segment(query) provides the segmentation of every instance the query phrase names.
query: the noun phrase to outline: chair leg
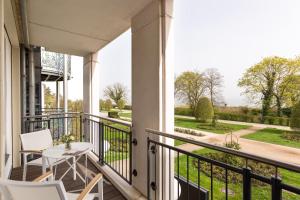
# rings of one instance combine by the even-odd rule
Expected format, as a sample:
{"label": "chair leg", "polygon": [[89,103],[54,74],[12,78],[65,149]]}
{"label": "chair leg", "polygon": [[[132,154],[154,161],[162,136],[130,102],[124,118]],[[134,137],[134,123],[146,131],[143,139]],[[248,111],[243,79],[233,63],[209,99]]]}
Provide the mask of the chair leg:
{"label": "chair leg", "polygon": [[23,175],[22,180],[25,181],[26,181],[27,168],[27,164],[24,164],[23,169]]}
{"label": "chair leg", "polygon": [[99,194],[98,198],[99,200],[103,200],[103,177],[98,183],[98,196]]}

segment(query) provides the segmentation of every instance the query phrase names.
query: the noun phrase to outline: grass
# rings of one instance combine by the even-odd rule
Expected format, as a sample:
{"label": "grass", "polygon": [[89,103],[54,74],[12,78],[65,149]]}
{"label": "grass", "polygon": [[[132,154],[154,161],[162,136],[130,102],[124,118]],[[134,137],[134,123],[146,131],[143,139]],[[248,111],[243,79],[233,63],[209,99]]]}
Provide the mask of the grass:
{"label": "grass", "polygon": [[[188,172],[190,181],[197,184],[198,180],[198,169],[193,165],[191,156],[189,158],[189,162],[187,163],[187,155],[182,155],[178,157],[180,158],[176,158],[174,162],[175,168],[175,173],[177,174],[179,169],[179,172],[180,176],[187,178],[187,165],[190,167]],[[252,199],[266,200],[271,199],[271,186],[262,186],[252,185]],[[285,170],[279,169],[279,172],[284,183],[287,183],[299,187],[300,183],[300,175],[296,173]],[[215,178],[213,180],[213,199],[220,200],[225,199],[225,195],[224,191],[225,187],[225,181],[219,180]],[[243,191],[242,184],[238,183],[233,183],[228,179],[228,189],[234,193],[229,195],[229,199],[234,200],[238,200],[242,199]],[[200,175],[200,186],[205,189],[210,191],[211,185],[211,178],[205,174],[201,170]],[[295,200],[300,198],[300,195],[295,195],[287,192],[283,192],[283,199],[290,200]],[[210,152],[216,152],[208,149],[203,149],[192,152],[201,155],[206,154]],[[232,171],[228,171],[228,173],[233,173]],[[235,173],[236,176],[242,176]],[[179,168],[178,167],[178,160],[179,162]]]}
{"label": "grass", "polygon": [[242,129],[246,129],[250,127],[250,126],[245,125],[241,125],[222,123],[217,123],[217,125],[216,127],[212,126],[210,122],[205,122],[207,123],[197,121],[196,119],[184,118],[175,117],[175,126],[186,128],[194,129],[197,130],[201,130],[218,134],[223,134],[228,133],[232,131],[237,131]]}
{"label": "grass", "polygon": [[[283,133],[286,132],[290,132],[292,131],[288,131],[271,128],[267,128],[263,129],[251,134],[243,136],[243,138],[259,141],[264,142],[281,145],[290,147],[299,148],[300,148],[300,143],[296,141],[289,140],[285,138],[282,137]],[[292,132],[293,133],[300,134],[300,133]]]}
{"label": "grass", "polygon": [[130,112],[120,112],[119,115],[120,117],[131,118],[132,117],[132,113]]}
{"label": "grass", "polygon": [[179,140],[175,140],[174,145],[177,146],[184,144],[185,144],[187,143]]}

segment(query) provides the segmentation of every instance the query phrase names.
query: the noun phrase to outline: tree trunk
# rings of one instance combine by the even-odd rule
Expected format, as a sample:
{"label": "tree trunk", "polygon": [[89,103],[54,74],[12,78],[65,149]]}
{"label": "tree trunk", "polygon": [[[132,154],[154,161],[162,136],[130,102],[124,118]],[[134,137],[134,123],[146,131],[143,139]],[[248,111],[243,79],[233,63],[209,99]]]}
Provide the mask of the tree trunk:
{"label": "tree trunk", "polygon": [[276,97],[276,101],[277,111],[277,116],[280,117],[281,117],[281,101],[279,97]]}
{"label": "tree trunk", "polygon": [[262,106],[262,124],[265,120],[265,116],[267,116],[269,112],[271,103],[271,97],[273,96],[269,95],[265,95],[263,99]]}

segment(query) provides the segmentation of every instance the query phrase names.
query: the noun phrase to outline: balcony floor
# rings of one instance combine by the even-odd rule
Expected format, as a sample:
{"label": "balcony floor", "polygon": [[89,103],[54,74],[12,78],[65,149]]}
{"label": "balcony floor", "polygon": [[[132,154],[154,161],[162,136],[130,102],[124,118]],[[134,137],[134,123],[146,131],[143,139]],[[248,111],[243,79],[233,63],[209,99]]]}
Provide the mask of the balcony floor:
{"label": "balcony floor", "polygon": [[[125,200],[125,199],[117,189],[111,184],[107,181],[105,181],[104,184],[104,200]],[[73,181],[71,172],[70,172],[64,177],[63,181],[66,191],[73,191],[82,189],[85,186],[78,176],[76,181]],[[31,166],[28,167],[27,176],[27,181],[31,181],[33,180],[42,174],[42,170],[41,167]],[[13,169],[10,178],[13,180],[22,180],[22,167],[18,167]],[[68,168],[67,164],[63,163],[57,166],[57,177],[60,177]],[[88,162],[88,167],[89,171],[88,174],[95,174],[99,173],[99,171],[89,160]],[[83,164],[83,160],[81,160],[80,163]],[[94,190],[98,190],[95,187]]]}

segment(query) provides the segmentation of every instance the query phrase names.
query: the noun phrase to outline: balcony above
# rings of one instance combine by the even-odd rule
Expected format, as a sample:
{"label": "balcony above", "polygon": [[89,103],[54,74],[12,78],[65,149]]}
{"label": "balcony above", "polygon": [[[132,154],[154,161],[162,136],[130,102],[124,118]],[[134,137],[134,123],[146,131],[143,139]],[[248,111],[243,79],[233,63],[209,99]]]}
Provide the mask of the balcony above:
{"label": "balcony above", "polygon": [[64,70],[64,66],[67,65],[68,73],[68,81],[71,77],[71,56],[69,55],[47,51],[46,52],[45,48],[41,48],[41,77],[42,81],[61,81],[63,80]]}

